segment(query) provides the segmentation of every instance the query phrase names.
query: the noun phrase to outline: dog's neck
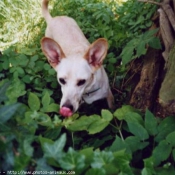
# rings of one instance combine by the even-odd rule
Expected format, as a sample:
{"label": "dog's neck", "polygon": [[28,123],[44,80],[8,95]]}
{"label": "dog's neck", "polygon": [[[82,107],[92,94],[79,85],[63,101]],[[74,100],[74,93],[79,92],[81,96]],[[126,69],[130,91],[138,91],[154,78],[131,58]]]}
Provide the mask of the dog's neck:
{"label": "dog's neck", "polygon": [[103,67],[99,68],[101,69],[98,69],[94,75],[94,78],[92,82],[86,89],[83,95],[83,99],[86,103],[91,104],[92,102],[106,97],[107,92],[108,94],[108,88],[110,88],[106,85],[108,85],[108,79],[105,77],[107,76]]}

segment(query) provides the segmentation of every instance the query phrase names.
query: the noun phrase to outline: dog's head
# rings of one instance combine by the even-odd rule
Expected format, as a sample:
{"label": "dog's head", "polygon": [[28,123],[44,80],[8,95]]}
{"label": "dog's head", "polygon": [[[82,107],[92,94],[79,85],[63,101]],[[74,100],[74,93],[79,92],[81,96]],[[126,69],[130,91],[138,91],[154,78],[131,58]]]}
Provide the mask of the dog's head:
{"label": "dog's head", "polygon": [[77,55],[66,56],[60,45],[53,40],[49,38],[46,37],[41,40],[41,44],[42,50],[47,58],[51,66],[56,70],[58,82],[60,83],[63,96],[62,97],[60,105],[60,111],[61,115],[66,116],[71,116],[78,108],[81,102],[83,94],[84,94],[85,90],[89,88],[94,82],[95,84],[94,78],[94,74],[96,70],[100,68],[105,57],[107,53],[108,44],[107,43],[106,39],[102,38],[101,38],[97,40],[89,46],[89,47],[84,55],[79,54],[81,55],[75,54]]}

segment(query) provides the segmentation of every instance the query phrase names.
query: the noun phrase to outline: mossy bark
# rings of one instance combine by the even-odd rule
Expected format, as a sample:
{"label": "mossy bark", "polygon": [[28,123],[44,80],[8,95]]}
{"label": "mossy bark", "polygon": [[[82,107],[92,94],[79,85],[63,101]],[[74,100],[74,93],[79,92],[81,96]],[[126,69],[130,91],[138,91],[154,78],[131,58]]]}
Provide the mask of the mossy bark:
{"label": "mossy bark", "polygon": [[167,71],[164,79],[161,85],[161,87],[159,93],[159,102],[160,104],[163,108],[165,113],[169,114],[170,115],[175,115],[175,44],[174,46],[171,50],[168,61],[167,66]]}

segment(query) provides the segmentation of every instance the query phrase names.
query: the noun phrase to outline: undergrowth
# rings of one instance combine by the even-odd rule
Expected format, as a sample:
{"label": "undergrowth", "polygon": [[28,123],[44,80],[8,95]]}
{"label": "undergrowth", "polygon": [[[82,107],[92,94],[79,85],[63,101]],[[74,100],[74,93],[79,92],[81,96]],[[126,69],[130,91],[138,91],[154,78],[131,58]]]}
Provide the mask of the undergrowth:
{"label": "undergrowth", "polygon": [[146,31],[152,24],[151,18],[156,9],[156,6],[142,3],[132,0],[125,3],[121,6],[114,1],[101,1],[95,0],[91,1],[85,0],[80,1],[76,0],[66,1],[68,0],[51,1],[50,9],[53,16],[60,15],[67,15],[73,17],[77,22],[90,42],[92,42],[100,37],[104,37],[108,39],[109,45],[109,51],[104,66],[108,74],[116,102],[116,110],[110,111],[107,109],[104,101],[95,103],[91,105],[83,105],[78,112],[69,118],[64,118],[59,115],[59,104],[61,96],[61,92],[56,79],[56,73],[50,66],[41,52],[40,45],[40,40],[44,35],[46,25],[40,14],[41,7],[39,1],[24,1],[16,0],[12,3],[9,1],[0,1],[0,6],[3,10],[0,12],[1,34],[1,42],[0,47],[2,51],[0,58],[0,152],[0,170],[10,174],[20,172],[24,170],[29,173],[39,174],[42,170],[44,174],[56,172],[57,174],[104,175],[133,175],[137,174],[146,175],[168,175],[174,173],[175,151],[175,144],[174,140],[175,134],[175,117],[169,117],[162,119],[156,118],[148,109],[145,114],[125,104],[128,98],[129,88],[121,89],[121,84],[127,77],[128,64],[131,60],[146,54],[148,46],[158,49],[161,47],[159,41],[154,35],[156,30]]}

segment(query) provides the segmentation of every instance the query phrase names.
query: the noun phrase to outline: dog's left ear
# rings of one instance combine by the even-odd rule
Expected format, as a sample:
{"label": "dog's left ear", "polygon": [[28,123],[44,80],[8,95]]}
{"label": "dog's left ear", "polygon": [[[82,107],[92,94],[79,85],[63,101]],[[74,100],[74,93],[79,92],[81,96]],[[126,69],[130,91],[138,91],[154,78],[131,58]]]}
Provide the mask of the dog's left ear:
{"label": "dog's left ear", "polygon": [[50,38],[45,37],[41,39],[41,46],[42,50],[46,57],[47,57],[48,61],[53,68],[54,68],[58,65],[62,58],[65,58],[65,55],[60,46],[57,42]]}
{"label": "dog's left ear", "polygon": [[102,38],[100,38],[98,39],[90,45],[90,46],[84,57],[85,57],[85,58],[88,62],[95,70],[99,68],[102,64],[104,59],[106,56],[108,47],[108,43],[106,39]]}

